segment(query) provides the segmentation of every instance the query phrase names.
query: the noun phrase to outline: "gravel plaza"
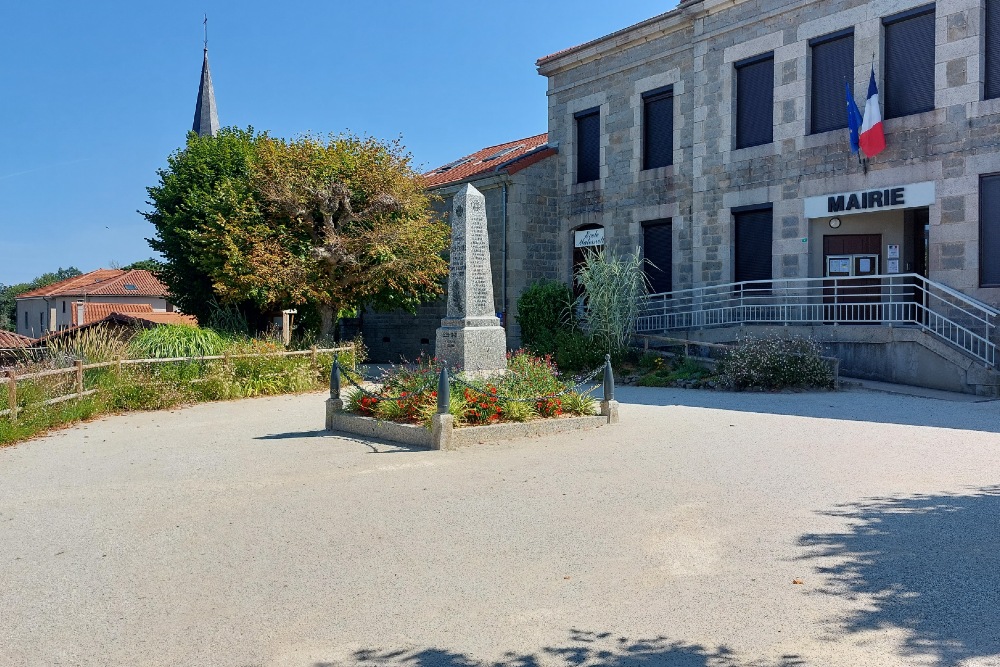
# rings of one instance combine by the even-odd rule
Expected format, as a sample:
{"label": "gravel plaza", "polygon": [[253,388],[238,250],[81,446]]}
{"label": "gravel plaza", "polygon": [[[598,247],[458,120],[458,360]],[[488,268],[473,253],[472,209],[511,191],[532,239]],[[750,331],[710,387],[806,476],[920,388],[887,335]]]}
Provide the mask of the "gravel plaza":
{"label": "gravel plaza", "polygon": [[593,430],[440,453],[330,435],[322,430],[322,394],[257,399],[106,418],[0,450],[0,656],[1,665],[445,666],[516,665],[840,666],[1000,666],[1000,401],[949,401],[852,389],[835,393],[741,394],[620,387],[621,424]]}

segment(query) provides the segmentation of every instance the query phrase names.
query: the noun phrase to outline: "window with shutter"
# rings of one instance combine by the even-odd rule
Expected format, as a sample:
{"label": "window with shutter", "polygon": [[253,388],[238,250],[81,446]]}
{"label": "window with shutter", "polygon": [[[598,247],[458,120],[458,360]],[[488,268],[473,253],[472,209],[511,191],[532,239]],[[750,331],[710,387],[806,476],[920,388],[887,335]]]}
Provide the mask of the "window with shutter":
{"label": "window with shutter", "polygon": [[577,183],[583,183],[598,180],[600,176],[600,115],[599,108],[576,113],[577,145]]}
{"label": "window with shutter", "polygon": [[736,282],[772,279],[772,255],[773,229],[772,208],[769,204],[755,207],[744,207],[733,211],[735,230],[735,257],[734,278]]}
{"label": "window with shutter", "polygon": [[980,183],[980,208],[979,213],[980,235],[980,284],[984,287],[1000,287],[1000,174],[981,176]]}
{"label": "window with shutter", "polygon": [[772,52],[736,63],[737,91],[736,148],[743,148],[770,143],[773,139],[774,62]]}
{"label": "window with shutter", "polygon": [[934,5],[929,5],[884,19],[885,35],[885,73],[884,91],[880,91],[886,118],[894,118],[932,110],[934,106],[935,34],[935,20]]}
{"label": "window with shutter", "polygon": [[984,47],[985,55],[985,98],[990,99],[1000,97],[1000,0],[986,0],[985,27],[985,43]]}
{"label": "window with shutter", "polygon": [[643,95],[643,169],[653,169],[671,165],[673,154],[673,92],[671,87],[648,92]]}
{"label": "window with shutter", "polygon": [[643,222],[643,251],[644,257],[647,261],[644,269],[651,293],[661,293],[673,291],[672,282],[672,223],[670,219]]}
{"label": "window with shutter", "polygon": [[853,29],[843,31],[811,40],[811,133],[819,133],[848,127],[846,110],[845,83],[850,84],[850,88],[854,90],[854,38]]}

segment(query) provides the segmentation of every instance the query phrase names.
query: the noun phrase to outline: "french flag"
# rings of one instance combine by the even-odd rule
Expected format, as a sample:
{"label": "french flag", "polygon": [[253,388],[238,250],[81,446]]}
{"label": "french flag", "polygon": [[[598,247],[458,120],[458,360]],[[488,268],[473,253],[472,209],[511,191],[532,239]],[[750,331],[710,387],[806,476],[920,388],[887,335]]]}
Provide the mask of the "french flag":
{"label": "french flag", "polygon": [[860,147],[867,157],[873,157],[885,149],[886,145],[879,105],[879,95],[873,68],[872,68],[867,100],[859,139]]}

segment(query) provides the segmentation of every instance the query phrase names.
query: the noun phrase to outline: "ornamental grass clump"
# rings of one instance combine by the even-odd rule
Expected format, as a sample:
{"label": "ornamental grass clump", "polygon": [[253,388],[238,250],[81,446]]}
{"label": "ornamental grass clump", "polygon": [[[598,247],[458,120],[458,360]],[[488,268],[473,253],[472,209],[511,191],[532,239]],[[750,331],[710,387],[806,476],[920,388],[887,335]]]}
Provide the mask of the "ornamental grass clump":
{"label": "ornamental grass clump", "polygon": [[720,360],[717,368],[720,380],[731,388],[736,390],[751,389],[776,390],[791,388],[833,388],[834,378],[831,369],[821,355],[822,349],[819,343],[813,340],[799,337],[788,338],[774,337],[761,338],[749,337],[742,340]]}

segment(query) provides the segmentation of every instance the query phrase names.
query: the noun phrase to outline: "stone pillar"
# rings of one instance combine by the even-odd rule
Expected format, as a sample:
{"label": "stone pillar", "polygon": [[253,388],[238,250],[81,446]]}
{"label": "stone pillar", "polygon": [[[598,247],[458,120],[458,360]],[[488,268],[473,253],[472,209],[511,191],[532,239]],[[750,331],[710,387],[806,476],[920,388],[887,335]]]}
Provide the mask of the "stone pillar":
{"label": "stone pillar", "polygon": [[492,275],[484,196],[472,185],[467,184],[454,196],[451,220],[452,234],[446,317],[436,334],[436,357],[443,362],[472,374],[489,375],[504,371],[506,367],[506,337],[494,310]]}

